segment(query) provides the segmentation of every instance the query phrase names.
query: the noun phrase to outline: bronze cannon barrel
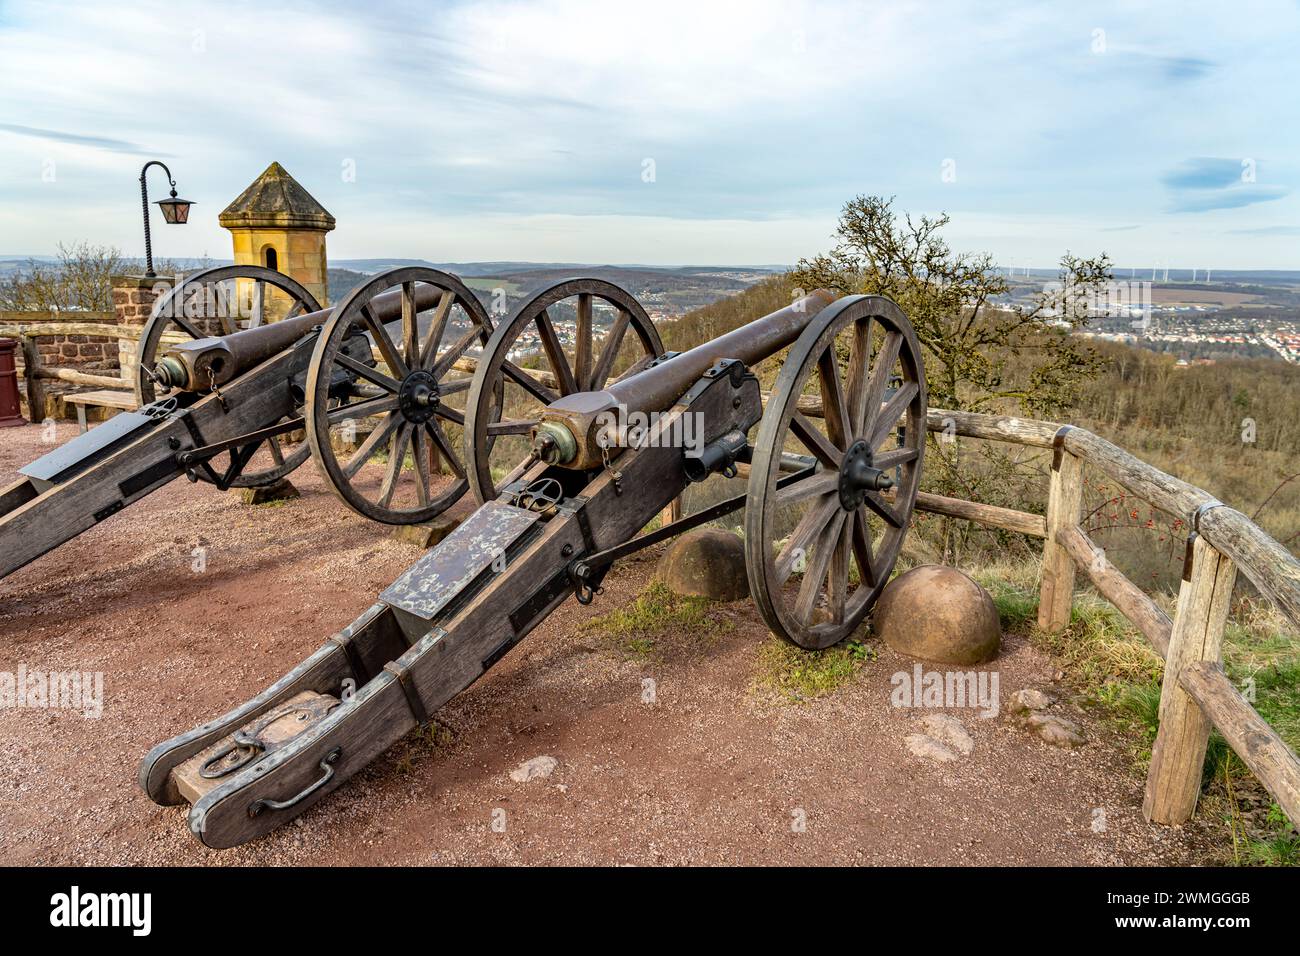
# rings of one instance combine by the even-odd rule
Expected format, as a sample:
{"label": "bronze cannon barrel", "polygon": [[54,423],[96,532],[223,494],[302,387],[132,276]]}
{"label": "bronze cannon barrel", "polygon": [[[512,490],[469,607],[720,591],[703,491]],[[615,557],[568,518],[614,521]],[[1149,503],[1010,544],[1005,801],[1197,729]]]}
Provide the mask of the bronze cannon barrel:
{"label": "bronze cannon barrel", "polygon": [[792,344],[807,326],[810,319],[833,301],[835,294],[820,288],[785,307],[671,358],[610,386],[607,391],[614,401],[632,410],[647,412],[665,410],[712,366],[720,359],[729,358],[753,365]]}
{"label": "bronze cannon barrel", "polygon": [[[212,384],[221,385],[288,348],[314,328],[323,324],[331,313],[329,308],[221,336],[215,336],[182,343],[168,349],[154,374],[164,384],[195,391],[209,388]],[[368,309],[380,325],[401,319],[401,292],[395,289],[371,299]],[[424,311],[437,305],[443,291],[422,283],[415,288],[416,311]]]}
{"label": "bronze cannon barrel", "polygon": [[664,412],[720,359],[736,359],[748,366],[767,358],[793,343],[813,318],[836,298],[832,292],[821,288],[776,311],[628,377],[599,392],[576,393],[565,396],[548,406],[535,430],[535,452],[544,460],[574,468],[591,468],[602,462],[602,450],[596,436],[605,414],[621,406],[630,412]]}

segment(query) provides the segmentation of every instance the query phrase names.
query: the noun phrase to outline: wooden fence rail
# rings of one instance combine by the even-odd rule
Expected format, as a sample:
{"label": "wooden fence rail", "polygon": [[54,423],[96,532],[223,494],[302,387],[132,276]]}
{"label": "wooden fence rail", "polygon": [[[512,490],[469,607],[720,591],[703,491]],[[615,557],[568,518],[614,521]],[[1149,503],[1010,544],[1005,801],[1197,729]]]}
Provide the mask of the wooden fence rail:
{"label": "wooden fence rail", "polygon": [[[1300,631],[1300,561],[1243,514],[1222,504],[1208,493],[1159,470],[1085,429],[1035,420],[931,409],[926,426],[933,432],[1052,449],[1053,462],[1045,517],[934,495],[921,495],[916,508],[1044,538],[1038,626],[1056,632],[1069,624],[1076,568],[1141,632],[1165,660],[1158,728],[1146,788],[1143,813],[1154,823],[1181,824],[1195,812],[1210,729],[1215,726],[1293,822],[1300,826],[1300,759],[1234,687],[1222,668],[1222,639],[1236,576],[1240,571]],[[1081,527],[1082,470],[1087,463],[1136,496],[1185,521],[1190,532],[1183,577],[1173,620],[1105,558],[1105,552]],[[814,397],[806,414],[821,413]]]}
{"label": "wooden fence rail", "polygon": [[[49,366],[43,363],[36,340],[41,337],[73,335],[112,338],[122,341],[138,341],[143,331],[141,326],[91,322],[74,319],[74,312],[50,321],[0,321],[0,336],[19,340],[23,362],[23,374],[31,417],[36,421],[43,417],[46,406],[45,390],[41,384],[43,380],[59,380],[78,385],[117,390],[128,390],[134,387],[126,366],[115,376],[94,374],[71,368]],[[12,319],[26,313],[0,312],[0,320]]]}

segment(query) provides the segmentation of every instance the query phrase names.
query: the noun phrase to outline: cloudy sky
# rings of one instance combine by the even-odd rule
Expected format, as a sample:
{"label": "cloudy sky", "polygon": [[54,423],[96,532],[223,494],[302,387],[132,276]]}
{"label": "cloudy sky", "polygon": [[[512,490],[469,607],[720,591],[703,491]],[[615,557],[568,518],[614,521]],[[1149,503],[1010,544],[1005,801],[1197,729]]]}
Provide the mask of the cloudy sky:
{"label": "cloudy sky", "polygon": [[[0,255],[49,254],[59,241],[91,240],[141,255],[137,176],[146,158],[163,158],[196,208],[190,226],[154,228],[159,255],[230,257],[230,243],[215,215],[270,162],[277,159],[337,217],[330,257],[420,257],[437,261],[514,260],[637,263],[785,263],[827,248],[839,206],[859,192],[894,195],[903,210],[952,214],[951,241],[962,249],[989,251],[1003,264],[1048,266],[1063,252],[1108,252],[1123,266],[1300,269],[1300,5],[1290,2],[1114,4],[838,2],[678,2],[254,3],[31,3],[0,0]],[[155,170],[150,199],[165,196],[164,178]]]}

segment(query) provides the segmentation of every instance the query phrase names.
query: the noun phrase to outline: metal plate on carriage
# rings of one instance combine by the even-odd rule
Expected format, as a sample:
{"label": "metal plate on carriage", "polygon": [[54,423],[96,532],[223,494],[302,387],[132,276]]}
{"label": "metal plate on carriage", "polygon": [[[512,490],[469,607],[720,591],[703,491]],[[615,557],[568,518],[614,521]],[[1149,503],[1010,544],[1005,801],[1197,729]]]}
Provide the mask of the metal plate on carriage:
{"label": "metal plate on carriage", "polygon": [[56,484],[97,463],[146,428],[158,424],[159,419],[143,413],[123,411],[20,469],[19,473],[40,482]]}
{"label": "metal plate on carriage", "polygon": [[540,519],[540,514],[496,501],[491,501],[479,508],[440,543],[428,552],[381,594],[381,599],[389,605],[406,611],[424,620],[430,620],[463,589],[491,567],[500,556]]}

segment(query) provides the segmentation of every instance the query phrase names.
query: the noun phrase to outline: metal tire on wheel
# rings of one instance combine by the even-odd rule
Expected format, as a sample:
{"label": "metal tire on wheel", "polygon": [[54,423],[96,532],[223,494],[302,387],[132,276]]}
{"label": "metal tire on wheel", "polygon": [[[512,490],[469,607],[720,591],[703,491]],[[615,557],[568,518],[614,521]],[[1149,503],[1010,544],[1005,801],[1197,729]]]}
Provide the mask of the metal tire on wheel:
{"label": "metal tire on wheel", "polygon": [[[826,648],[852,634],[869,613],[895,566],[915,505],[925,445],[927,400],[920,346],[910,323],[896,304],[881,296],[851,296],[822,309],[791,348],[763,413],[748,481],[745,524],[746,564],[752,595],[772,632],[808,650]],[[790,454],[815,458],[818,467],[808,476],[778,488],[778,480],[789,471]],[[820,395],[821,426],[798,406]],[[805,392],[816,378],[816,393]]]}
{"label": "metal tire on wheel", "polygon": [[[513,478],[527,453],[517,446],[507,458],[498,453],[495,469],[492,455],[503,436],[527,436],[540,417],[540,410],[565,394],[603,390],[617,369],[625,377],[663,354],[663,346],[654,325],[639,302],[621,287],[600,279],[574,277],[540,290],[500,324],[480,355],[466,403],[465,454],[470,463],[469,482],[479,503],[495,499],[498,487]],[[534,327],[544,368],[524,368],[508,357],[530,326]],[[574,342],[568,350],[561,342],[549,310],[573,298]],[[595,337],[596,306],[602,303],[614,312],[598,352]],[[617,368],[629,329],[634,333],[641,355],[634,347],[622,356],[633,361],[625,368]],[[511,417],[502,420],[503,407]],[[504,475],[493,477],[494,469]]]}
{"label": "metal tire on wheel", "polygon": [[[332,312],[316,342],[306,382],[306,428],[314,459],[338,496],[358,513],[380,522],[398,525],[428,521],[456,502],[468,488],[466,467],[456,455],[457,443],[446,433],[446,425],[463,426],[464,414],[446,399],[469,389],[469,374],[454,375],[472,344],[488,342],[492,330],[488,314],[473,293],[458,277],[426,267],[401,267],[375,276],[351,291]],[[333,427],[374,417],[380,420],[359,447],[344,458],[334,445]],[[370,308],[374,298],[391,290],[401,301],[400,333],[397,319],[381,324]],[[388,456],[377,488],[368,488],[364,466],[380,453]],[[444,460],[454,479],[435,493],[432,484]],[[420,326],[420,312],[432,311],[423,330]],[[444,337],[451,340],[440,352]]]}
{"label": "metal tire on wheel", "polygon": [[[196,340],[212,336],[221,337],[265,324],[269,286],[283,294],[290,303],[285,318],[320,310],[318,302],[305,287],[287,275],[258,265],[219,266],[192,274],[157,299],[139,340],[136,357],[135,394],[141,407],[169,396],[161,393],[149,373],[169,344],[164,340],[174,335]],[[265,439],[270,460],[267,467],[248,466],[230,483],[235,487],[267,486],[287,476],[310,457],[308,442],[289,443],[285,435]],[[246,309],[239,287],[241,280],[252,284]],[[195,472],[200,479],[207,480],[204,472]],[[247,447],[236,451],[248,454]]]}

